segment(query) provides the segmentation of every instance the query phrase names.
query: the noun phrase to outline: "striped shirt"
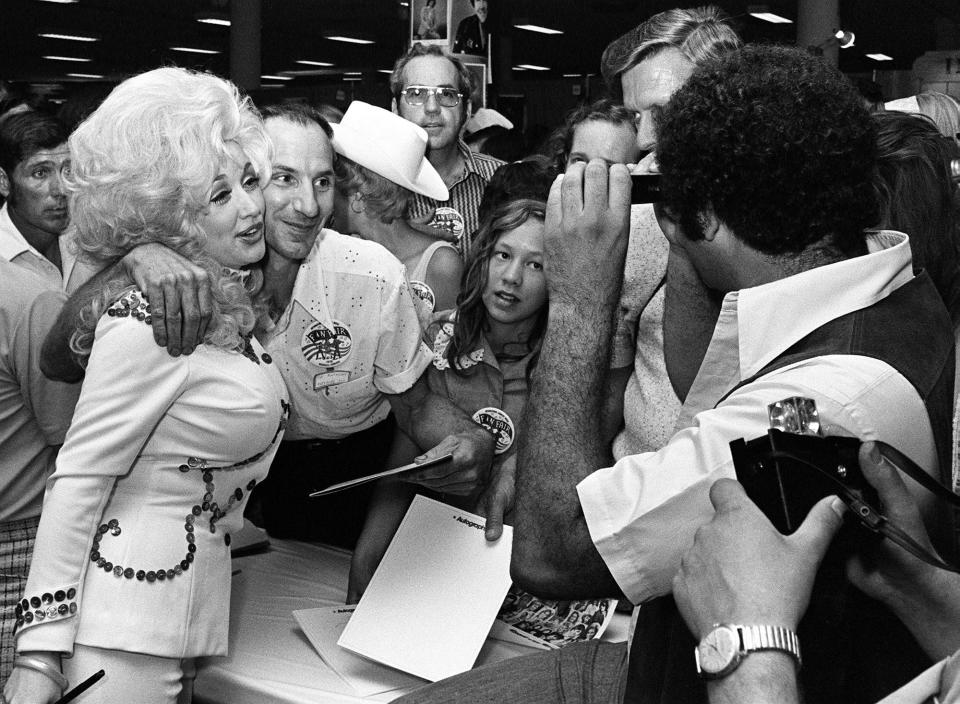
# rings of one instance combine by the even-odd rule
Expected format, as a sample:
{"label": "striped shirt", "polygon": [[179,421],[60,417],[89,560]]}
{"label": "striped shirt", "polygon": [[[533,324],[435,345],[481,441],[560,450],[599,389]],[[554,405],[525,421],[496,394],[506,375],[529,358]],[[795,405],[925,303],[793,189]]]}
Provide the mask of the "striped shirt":
{"label": "striped shirt", "polygon": [[408,218],[451,233],[457,237],[457,246],[462,256],[466,256],[479,225],[479,206],[486,186],[493,174],[504,162],[491,156],[472,152],[461,139],[458,143],[458,148],[464,160],[465,168],[459,179],[449,188],[450,196],[449,200],[444,202],[438,201],[423,195],[416,194],[409,203]]}

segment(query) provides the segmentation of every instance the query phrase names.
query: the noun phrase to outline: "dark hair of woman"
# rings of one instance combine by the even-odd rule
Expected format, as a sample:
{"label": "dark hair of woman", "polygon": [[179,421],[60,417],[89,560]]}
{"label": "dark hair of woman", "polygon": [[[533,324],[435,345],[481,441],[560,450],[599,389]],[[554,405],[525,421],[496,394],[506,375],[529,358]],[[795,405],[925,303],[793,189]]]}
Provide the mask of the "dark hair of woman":
{"label": "dark hair of woman", "polygon": [[927,270],[948,309],[955,326],[960,322],[960,189],[951,176],[951,160],[960,159],[960,147],[952,140],[941,135],[935,124],[923,116],[894,111],[874,114],[878,130],[878,177],[875,184],[878,196],[882,227],[902,231],[909,236],[915,270]]}

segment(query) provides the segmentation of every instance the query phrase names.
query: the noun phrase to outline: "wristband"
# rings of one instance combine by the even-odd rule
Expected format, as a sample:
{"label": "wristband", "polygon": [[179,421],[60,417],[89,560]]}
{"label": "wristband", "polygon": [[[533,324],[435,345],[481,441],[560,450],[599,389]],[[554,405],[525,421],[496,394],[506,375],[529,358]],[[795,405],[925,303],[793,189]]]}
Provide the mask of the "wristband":
{"label": "wristband", "polygon": [[38,658],[26,656],[18,656],[14,662],[14,667],[22,667],[42,673],[55,682],[62,692],[68,688],[68,680],[57,668]]}

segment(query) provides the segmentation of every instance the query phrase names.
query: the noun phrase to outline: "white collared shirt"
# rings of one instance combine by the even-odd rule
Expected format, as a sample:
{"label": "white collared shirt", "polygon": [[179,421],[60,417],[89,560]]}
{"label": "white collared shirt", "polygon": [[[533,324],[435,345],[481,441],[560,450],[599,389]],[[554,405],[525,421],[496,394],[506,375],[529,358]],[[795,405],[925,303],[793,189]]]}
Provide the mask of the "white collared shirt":
{"label": "white collared shirt", "polygon": [[67,233],[60,236],[58,243],[61,255],[62,272],[58,268],[31,245],[27,241],[10,218],[7,201],[0,209],[0,258],[28,269],[51,284],[52,288],[66,292],[73,292],[83,281],[71,281],[77,260],[71,234]]}
{"label": "white collared shirt", "polygon": [[592,540],[626,596],[637,604],[670,591],[671,581],[698,527],[708,521],[713,512],[708,491],[715,479],[735,476],[728,443],[736,438],[752,439],[764,434],[769,426],[767,405],[794,395],[815,399],[826,435],[854,435],[864,440],[881,439],[897,447],[928,470],[937,470],[937,454],[924,403],[909,382],[888,364],[877,359],[852,355],[826,355],[788,365],[738,389],[715,408],[719,400],[742,380],[751,377],[796,342],[829,321],[872,304],[912,279],[911,256],[907,235],[888,231],[868,234],[869,254],[816,268],[788,278],[727,294],[703,363],[680,414],[674,437],[659,451],[629,456],[586,477],[577,488]]}
{"label": "white collared shirt", "polygon": [[385,419],[391,410],[387,394],[400,394],[413,386],[432,359],[430,348],[422,342],[420,322],[403,264],[379,244],[324,229],[298,271],[290,303],[271,331],[264,345],[275,360],[289,390],[292,406],[286,437],[290,440],[343,438],[370,427]]}

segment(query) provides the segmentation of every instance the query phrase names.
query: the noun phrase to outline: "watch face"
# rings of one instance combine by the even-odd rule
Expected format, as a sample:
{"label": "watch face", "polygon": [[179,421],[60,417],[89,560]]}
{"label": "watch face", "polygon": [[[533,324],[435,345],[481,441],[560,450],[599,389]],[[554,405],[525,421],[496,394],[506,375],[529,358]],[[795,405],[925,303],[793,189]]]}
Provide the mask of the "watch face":
{"label": "watch face", "polygon": [[703,638],[697,648],[697,660],[700,670],[705,674],[719,674],[734,664],[739,654],[740,647],[739,638],[735,630],[721,625],[709,633]]}

